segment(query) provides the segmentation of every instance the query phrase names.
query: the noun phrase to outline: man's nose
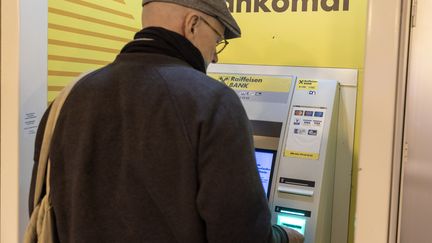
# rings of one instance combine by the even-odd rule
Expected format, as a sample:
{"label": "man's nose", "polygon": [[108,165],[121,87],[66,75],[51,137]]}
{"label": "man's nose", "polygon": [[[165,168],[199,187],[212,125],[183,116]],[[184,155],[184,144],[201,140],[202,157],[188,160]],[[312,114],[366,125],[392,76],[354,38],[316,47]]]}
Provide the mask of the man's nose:
{"label": "man's nose", "polygon": [[212,63],[217,63],[218,61],[218,54],[215,52],[213,56]]}

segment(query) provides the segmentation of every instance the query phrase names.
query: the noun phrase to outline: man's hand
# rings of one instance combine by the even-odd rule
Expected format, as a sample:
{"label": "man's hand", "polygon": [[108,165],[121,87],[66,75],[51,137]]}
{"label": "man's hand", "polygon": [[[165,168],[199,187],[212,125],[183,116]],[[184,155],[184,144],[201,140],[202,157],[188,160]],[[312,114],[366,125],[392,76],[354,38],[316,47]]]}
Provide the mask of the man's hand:
{"label": "man's hand", "polygon": [[290,243],[303,243],[304,241],[304,236],[302,234],[295,230],[287,227],[283,227],[283,228],[286,232],[288,236],[289,242]]}

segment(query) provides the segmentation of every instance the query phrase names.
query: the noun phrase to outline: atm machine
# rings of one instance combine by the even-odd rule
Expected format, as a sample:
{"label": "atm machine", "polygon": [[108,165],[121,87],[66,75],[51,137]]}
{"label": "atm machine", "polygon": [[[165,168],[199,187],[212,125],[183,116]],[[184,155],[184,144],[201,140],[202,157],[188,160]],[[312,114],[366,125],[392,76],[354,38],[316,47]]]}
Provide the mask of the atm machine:
{"label": "atm machine", "polygon": [[282,225],[296,230],[304,235],[306,243],[330,243],[331,238],[332,208],[334,182],[339,86],[338,82],[333,80],[320,80],[284,75],[254,75],[240,74],[210,73],[209,75],[233,88],[241,99],[253,127],[257,166],[264,189],[267,195],[272,216],[272,223]]}
{"label": "atm machine", "polygon": [[280,225],[284,225],[297,230],[304,234],[306,243],[325,243],[331,241],[331,232],[334,177],[336,154],[336,144],[339,86],[336,81],[326,80],[316,80],[298,79],[295,85],[287,119],[282,129],[276,162],[277,170],[275,175],[277,179],[273,181],[269,201],[272,212],[272,221]]}

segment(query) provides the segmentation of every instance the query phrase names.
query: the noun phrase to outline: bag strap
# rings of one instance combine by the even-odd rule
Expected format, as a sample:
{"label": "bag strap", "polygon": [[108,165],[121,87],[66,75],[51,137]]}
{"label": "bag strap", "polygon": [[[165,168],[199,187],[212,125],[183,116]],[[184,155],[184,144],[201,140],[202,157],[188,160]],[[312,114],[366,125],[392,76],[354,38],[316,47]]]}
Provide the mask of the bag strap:
{"label": "bag strap", "polygon": [[35,187],[34,202],[33,204],[35,208],[42,197],[42,190],[45,182],[46,186],[46,195],[49,195],[50,191],[50,167],[49,154],[51,143],[51,139],[55,128],[56,122],[60,113],[62,107],[68,95],[76,83],[91,72],[87,72],[82,74],[77,78],[68,84],[55,99],[51,107],[45,127],[39,159]]}

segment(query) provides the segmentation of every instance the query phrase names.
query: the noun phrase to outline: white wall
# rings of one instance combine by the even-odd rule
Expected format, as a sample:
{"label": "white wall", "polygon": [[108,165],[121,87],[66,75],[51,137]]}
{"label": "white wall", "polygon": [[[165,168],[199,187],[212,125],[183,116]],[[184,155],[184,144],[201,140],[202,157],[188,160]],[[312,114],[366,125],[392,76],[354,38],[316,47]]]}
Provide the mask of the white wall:
{"label": "white wall", "polygon": [[28,220],[28,195],[31,171],[33,163],[33,150],[36,127],[47,104],[47,86],[46,82],[47,76],[47,1],[19,0],[21,1],[2,1],[1,15],[2,21],[1,29],[2,33],[1,47],[2,59],[1,67],[2,71],[1,76],[1,196],[1,242],[9,243],[20,242]]}
{"label": "white wall", "polygon": [[22,237],[28,220],[28,199],[30,180],[33,163],[34,140],[39,122],[47,105],[47,10],[48,12],[47,0],[20,0],[20,71],[20,146],[19,181],[19,231],[20,237]]}
{"label": "white wall", "polygon": [[359,152],[359,163],[357,197],[354,227],[354,243],[383,243],[388,241],[389,214],[393,141],[393,135],[395,120],[395,111],[399,39],[400,19],[400,1],[384,0],[374,1],[370,0],[369,7],[365,64],[365,73],[363,87],[363,98],[361,116],[361,124]]}

